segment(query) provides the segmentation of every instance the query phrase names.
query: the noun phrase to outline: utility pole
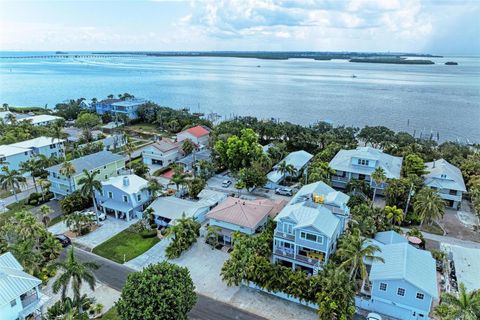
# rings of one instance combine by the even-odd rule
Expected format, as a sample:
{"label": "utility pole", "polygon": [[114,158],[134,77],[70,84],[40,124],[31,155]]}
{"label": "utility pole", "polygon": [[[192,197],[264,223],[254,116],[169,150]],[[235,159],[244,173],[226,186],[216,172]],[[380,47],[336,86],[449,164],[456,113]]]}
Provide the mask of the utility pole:
{"label": "utility pole", "polygon": [[408,211],[409,203],[410,205],[411,196],[415,195],[414,194],[413,188],[414,184],[412,181],[410,188],[407,200],[406,206],[404,210],[404,218],[405,218]]}

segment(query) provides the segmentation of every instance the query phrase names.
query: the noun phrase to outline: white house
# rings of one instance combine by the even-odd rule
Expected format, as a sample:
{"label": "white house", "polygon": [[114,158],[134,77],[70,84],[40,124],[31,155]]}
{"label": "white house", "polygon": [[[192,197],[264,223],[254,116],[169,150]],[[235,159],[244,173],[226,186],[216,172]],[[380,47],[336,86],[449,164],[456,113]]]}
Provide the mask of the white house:
{"label": "white house", "polygon": [[345,188],[349,181],[353,179],[364,180],[368,182],[370,186],[378,188],[377,193],[382,195],[387,183],[383,183],[377,186],[375,184],[371,179],[371,175],[377,167],[381,167],[385,172],[386,177],[390,179],[396,179],[400,178],[401,169],[403,160],[402,157],[396,157],[385,153],[381,150],[369,147],[359,147],[352,150],[340,150],[330,162],[329,166],[337,172],[332,177],[332,186],[339,188]]}
{"label": "white house", "polygon": [[64,144],[65,140],[41,136],[41,137],[36,138],[8,145],[0,145],[0,159],[7,163],[10,170],[17,170],[20,168],[20,164],[38,155],[45,155],[47,158],[52,156],[59,157],[64,155]]}
{"label": "white house", "polygon": [[156,223],[162,226],[168,226],[174,224],[176,220],[182,217],[182,215],[193,218],[200,223],[204,222],[206,218],[206,214],[213,208],[226,199],[228,197],[223,193],[205,189],[198,194],[199,201],[195,201],[178,198],[174,196],[164,197],[160,197],[153,201],[148,208],[153,209]]}
{"label": "white house", "polygon": [[208,145],[209,135],[211,130],[203,126],[197,126],[185,130],[177,134],[177,142],[181,142],[187,139],[191,140],[194,143],[198,146],[204,146]]}
{"label": "white house", "polygon": [[181,156],[181,148],[179,144],[172,140],[167,138],[162,138],[161,140],[154,143],[145,148],[142,152],[143,163],[148,165],[152,165],[159,166],[159,168],[167,167],[168,165],[173,163],[178,160]]}
{"label": "white house", "polygon": [[446,201],[446,205],[449,207],[458,209],[461,203],[463,193],[466,192],[466,189],[463,177],[460,169],[443,159],[439,159],[425,164],[427,173],[424,175],[425,185],[437,191],[440,197]]}
{"label": "white house", "polygon": [[54,123],[59,120],[63,120],[63,118],[58,116],[48,115],[44,114],[42,115],[35,115],[19,119],[16,121],[31,121],[31,123],[35,126],[43,126],[50,125]]}
{"label": "white house", "polygon": [[23,268],[20,264],[10,252],[0,255],[0,320],[35,319],[41,319],[44,304],[49,300],[49,297],[41,293],[40,288],[42,281],[34,277],[23,271]]}
{"label": "white house", "polygon": [[151,199],[151,193],[148,187],[148,181],[134,174],[110,177],[108,180],[101,182],[103,190],[95,192],[95,197],[100,210],[107,214],[111,214],[115,216],[115,218],[120,218],[129,221],[134,218],[141,218],[144,210],[144,205]]}
{"label": "white house", "polygon": [[284,173],[278,170],[280,163],[284,162],[288,165],[291,165],[295,168],[296,172],[293,177],[298,177],[306,167],[311,159],[313,158],[313,155],[303,150],[299,150],[301,151],[296,151],[289,154],[278,164],[274,166],[272,171],[267,174],[267,182],[266,187],[272,189],[277,188],[280,184],[285,178],[291,175],[288,173]]}

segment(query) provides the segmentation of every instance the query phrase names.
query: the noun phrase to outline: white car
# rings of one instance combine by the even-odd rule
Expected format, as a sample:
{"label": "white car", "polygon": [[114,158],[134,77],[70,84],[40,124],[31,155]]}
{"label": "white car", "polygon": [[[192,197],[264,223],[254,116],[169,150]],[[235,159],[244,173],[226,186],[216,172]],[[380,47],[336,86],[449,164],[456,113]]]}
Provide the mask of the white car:
{"label": "white car", "polygon": [[367,320],[382,320],[382,318],[379,314],[373,313],[369,313],[367,316]]}
{"label": "white car", "polygon": [[[96,216],[95,212],[91,211],[86,211],[81,214],[91,217],[91,219],[95,221],[96,220]],[[103,221],[106,220],[106,216],[105,213],[101,212],[99,212],[98,215],[99,221]]]}
{"label": "white car", "polygon": [[225,188],[231,187],[230,186],[232,183],[232,181],[228,180],[224,180],[222,183],[222,187]]}

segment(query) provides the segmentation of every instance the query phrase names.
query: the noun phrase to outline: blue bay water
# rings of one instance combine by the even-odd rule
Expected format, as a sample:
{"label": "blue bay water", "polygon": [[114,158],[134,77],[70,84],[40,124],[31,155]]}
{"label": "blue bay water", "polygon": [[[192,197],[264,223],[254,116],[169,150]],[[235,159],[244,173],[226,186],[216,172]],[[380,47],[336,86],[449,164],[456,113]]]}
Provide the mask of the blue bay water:
{"label": "blue bay water", "polygon": [[[384,125],[398,131],[417,132],[439,132],[441,140],[467,140],[480,142],[480,59],[476,57],[457,57],[435,58],[436,65],[398,65],[350,63],[344,60],[316,61],[307,59],[269,60],[230,58],[184,57],[152,57],[139,56],[133,57],[58,58],[50,59],[0,59],[0,103],[22,106],[44,106],[53,107],[57,102],[80,97],[101,99],[109,95],[127,92],[153,101],[163,105],[177,108],[188,107],[194,112],[215,112],[227,118],[233,115],[251,115],[266,119],[275,118],[301,124],[310,124],[320,120],[330,120],[336,125]],[[19,53],[1,52],[0,56],[24,56],[38,53]],[[459,66],[447,66],[442,63],[449,60],[457,61]]]}

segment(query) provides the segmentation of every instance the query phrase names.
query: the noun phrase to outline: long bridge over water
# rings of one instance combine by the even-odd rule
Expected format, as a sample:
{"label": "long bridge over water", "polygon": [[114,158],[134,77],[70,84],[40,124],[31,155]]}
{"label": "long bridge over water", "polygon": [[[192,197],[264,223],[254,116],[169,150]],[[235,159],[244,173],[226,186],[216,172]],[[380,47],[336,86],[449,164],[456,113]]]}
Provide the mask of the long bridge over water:
{"label": "long bridge over water", "polygon": [[0,56],[0,59],[49,59],[62,58],[66,59],[71,58],[101,58],[124,57],[138,57],[138,55],[127,55],[121,54],[117,55],[103,54],[50,54],[48,55],[41,55],[19,56]]}

